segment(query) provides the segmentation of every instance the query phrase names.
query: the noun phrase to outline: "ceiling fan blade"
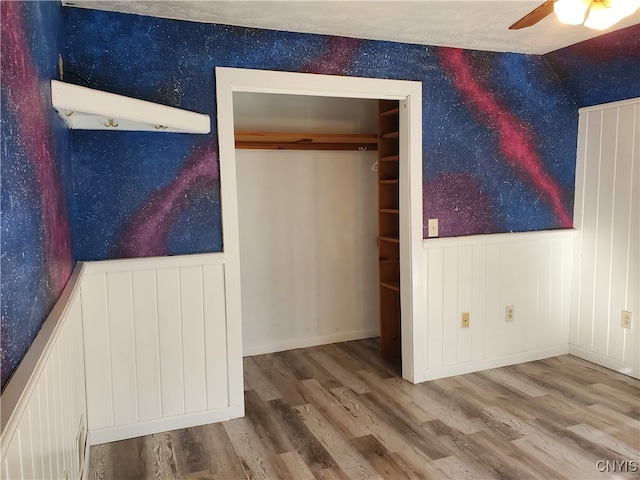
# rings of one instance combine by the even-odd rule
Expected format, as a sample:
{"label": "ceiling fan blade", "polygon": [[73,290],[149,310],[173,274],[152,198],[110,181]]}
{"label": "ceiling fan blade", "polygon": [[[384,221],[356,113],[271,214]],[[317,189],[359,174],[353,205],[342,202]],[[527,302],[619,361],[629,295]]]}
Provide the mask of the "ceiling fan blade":
{"label": "ceiling fan blade", "polygon": [[510,30],[516,30],[528,27],[534,25],[547,16],[552,13],[554,9],[553,6],[556,0],[547,0],[542,4],[509,27]]}

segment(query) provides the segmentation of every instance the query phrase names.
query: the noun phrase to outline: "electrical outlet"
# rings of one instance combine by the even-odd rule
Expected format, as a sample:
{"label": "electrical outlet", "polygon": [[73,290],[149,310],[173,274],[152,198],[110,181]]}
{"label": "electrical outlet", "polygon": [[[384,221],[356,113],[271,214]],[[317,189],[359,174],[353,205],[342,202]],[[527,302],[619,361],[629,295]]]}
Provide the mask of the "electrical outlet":
{"label": "electrical outlet", "polygon": [[632,312],[623,310],[622,312],[621,319],[621,323],[622,327],[627,329],[631,329],[632,321]]}
{"label": "electrical outlet", "polygon": [[428,237],[438,237],[439,233],[438,232],[438,219],[436,218],[431,218],[433,219],[428,219]]}
{"label": "electrical outlet", "polygon": [[464,312],[463,314],[462,312],[461,327],[464,328],[468,328],[469,326],[470,316],[468,312]]}
{"label": "electrical outlet", "polygon": [[507,306],[505,310],[505,322],[513,322],[514,320],[514,306],[512,305],[508,306]]}

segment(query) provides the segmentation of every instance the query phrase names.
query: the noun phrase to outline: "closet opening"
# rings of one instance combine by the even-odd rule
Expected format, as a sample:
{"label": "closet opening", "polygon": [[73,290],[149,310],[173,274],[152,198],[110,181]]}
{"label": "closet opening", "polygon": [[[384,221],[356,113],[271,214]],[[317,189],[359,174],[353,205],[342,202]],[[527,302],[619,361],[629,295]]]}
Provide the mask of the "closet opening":
{"label": "closet opening", "polygon": [[234,92],[233,98],[240,251],[243,356],[248,356],[380,336],[377,253],[378,219],[377,117],[378,104],[377,100],[243,92]]}
{"label": "closet opening", "polygon": [[[254,204],[261,199],[255,192],[260,190],[268,193],[273,223],[287,220],[278,216],[277,202],[286,203],[289,210],[302,216],[295,223],[301,225],[306,221],[321,227],[324,220],[332,222],[344,213],[344,201],[328,193],[332,182],[344,181],[329,170],[318,174],[319,184],[314,183],[314,176],[304,171],[303,162],[311,164],[320,157],[315,148],[319,144],[351,144],[334,156],[335,168],[347,166],[346,154],[367,158],[351,161],[352,181],[357,178],[361,185],[341,185],[339,195],[353,198],[354,190],[363,195],[360,200],[349,202],[350,214],[370,215],[368,223],[348,226],[348,219],[337,222],[341,228],[359,229],[358,240],[362,247],[365,231],[372,242],[366,249],[372,261],[358,260],[359,265],[351,268],[369,269],[366,276],[372,283],[358,287],[374,293],[369,298],[359,299],[357,308],[370,310],[364,317],[372,318],[371,311],[376,312],[376,324],[359,325],[358,331],[374,335],[379,327],[382,270],[378,271],[378,259],[383,258],[386,270],[399,272],[398,278],[389,278],[387,290],[397,293],[393,310],[399,321],[397,345],[401,353],[403,378],[418,383],[424,371],[424,335],[422,321],[422,193],[421,124],[422,108],[421,83],[400,81],[224,68],[216,68],[216,75],[221,192],[227,296],[229,363],[239,376],[230,381],[234,395],[241,395],[242,377],[243,337],[242,327],[245,311],[249,315],[256,306],[245,303],[243,288],[252,281],[250,268],[243,272],[242,261],[253,254],[267,265],[281,254],[277,250],[295,249],[293,257],[308,255],[304,247],[319,240],[313,235],[302,235],[298,242],[271,240],[272,255],[260,247],[261,237],[272,234],[259,227],[270,224],[255,211],[247,216],[244,211],[248,197]],[[380,136],[377,124],[371,132],[346,132],[342,138],[319,137],[298,139],[296,143],[304,146],[296,150],[284,150],[279,146],[273,146],[273,151],[279,152],[281,165],[269,164],[269,159],[251,160],[251,153],[236,151],[236,142],[263,142],[263,136],[246,136],[236,139],[234,101],[243,102],[241,94],[270,94],[271,100],[284,101],[287,96],[333,98],[345,103],[366,101],[375,112],[371,116],[376,124],[383,113],[398,126],[395,130],[384,127],[389,140],[395,138],[397,152],[390,154],[383,146],[384,160],[365,146],[371,135]],[[266,173],[269,169],[281,172],[292,181],[277,177],[275,181],[301,191],[325,200],[329,208],[313,211],[320,218],[311,218],[312,198],[293,201],[282,198],[284,188],[270,186]],[[377,249],[381,237],[392,238],[395,234],[396,251]],[[340,263],[340,259],[314,258],[322,268],[331,268],[331,262]],[[249,177],[250,186],[256,188],[252,195],[248,195],[242,182]],[[395,222],[379,223],[381,215],[396,216]],[[266,141],[276,143],[291,140],[287,136],[271,138]],[[294,261],[289,264],[289,269],[305,268]],[[282,289],[291,296],[298,285],[291,284],[291,289]],[[334,128],[319,134],[342,133]],[[389,197],[394,189],[397,193],[395,202]],[[280,130],[278,125],[271,125],[271,132]],[[301,162],[300,149],[308,156]],[[314,282],[313,276],[307,276],[305,282]],[[243,228],[253,233],[244,237]],[[378,194],[378,188],[384,188],[386,193]],[[249,126],[245,133],[252,133],[253,126]],[[272,296],[271,302],[283,300]],[[248,253],[247,247],[258,251]],[[356,140],[348,135],[360,135]],[[266,152],[261,144],[259,152]],[[335,145],[326,148],[335,151]],[[420,348],[414,348],[419,339]]]}

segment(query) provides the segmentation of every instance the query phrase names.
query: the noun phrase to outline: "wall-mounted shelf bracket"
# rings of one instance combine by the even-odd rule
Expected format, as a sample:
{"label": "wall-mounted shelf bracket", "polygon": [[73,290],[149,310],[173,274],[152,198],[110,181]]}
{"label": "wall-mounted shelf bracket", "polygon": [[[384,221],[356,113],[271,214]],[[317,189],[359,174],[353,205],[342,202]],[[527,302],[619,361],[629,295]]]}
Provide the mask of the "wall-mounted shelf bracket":
{"label": "wall-mounted shelf bracket", "polygon": [[206,134],[210,132],[210,117],[207,115],[137,99],[53,80],[51,80],[51,93],[53,106],[70,129],[134,131],[139,131]]}

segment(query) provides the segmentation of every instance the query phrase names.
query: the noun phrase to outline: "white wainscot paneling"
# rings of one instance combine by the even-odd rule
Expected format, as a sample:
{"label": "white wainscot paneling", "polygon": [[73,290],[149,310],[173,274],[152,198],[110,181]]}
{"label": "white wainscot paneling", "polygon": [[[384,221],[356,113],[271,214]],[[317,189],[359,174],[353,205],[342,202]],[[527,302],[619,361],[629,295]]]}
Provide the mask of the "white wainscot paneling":
{"label": "white wainscot paneling", "polygon": [[[572,306],[570,353],[640,379],[640,336],[638,323],[640,315],[640,98],[580,109],[578,151],[576,171],[575,226],[578,232],[575,243],[574,292]],[[632,329],[624,329],[621,324],[622,310],[632,311]]]}
{"label": "white wainscot paneling", "polygon": [[[540,232],[501,234],[451,238],[429,239],[423,242],[424,264],[424,293],[427,304],[426,333],[425,341],[427,365],[423,380],[429,380],[568,353],[573,240],[575,233],[572,229]],[[461,316],[464,311],[470,314],[470,328],[461,328]],[[507,305],[515,308],[514,322],[505,322]]]}
{"label": "white wainscot paneling", "polygon": [[225,420],[243,414],[242,399],[232,389],[242,392],[241,385],[230,388],[228,335],[225,301],[225,271],[223,254],[203,254],[87,263],[82,288],[86,369],[87,373],[87,404],[92,445],[180,428]]}
{"label": "white wainscot paneling", "polygon": [[79,289],[82,267],[78,265],[59,299],[48,317],[22,362],[6,386],[1,398],[2,406],[1,466],[0,477],[6,479],[78,479],[82,477],[87,449],[85,445],[86,429],[85,374],[84,370],[81,309]]}

